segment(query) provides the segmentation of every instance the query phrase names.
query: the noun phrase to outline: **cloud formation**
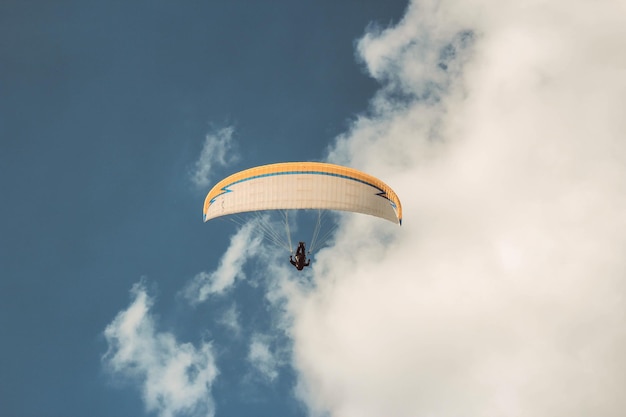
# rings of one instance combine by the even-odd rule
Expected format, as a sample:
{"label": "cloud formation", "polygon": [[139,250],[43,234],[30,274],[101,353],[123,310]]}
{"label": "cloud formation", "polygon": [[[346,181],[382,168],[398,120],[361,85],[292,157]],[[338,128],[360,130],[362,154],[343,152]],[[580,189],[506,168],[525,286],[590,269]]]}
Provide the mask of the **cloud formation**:
{"label": "cloud formation", "polygon": [[170,417],[181,415],[214,416],[214,404],[211,392],[211,386],[218,373],[210,343],[203,343],[197,348],[189,343],[179,343],[173,334],[156,330],[154,320],[150,312],[154,300],[147,294],[145,283],[141,282],[132,287],[133,300],[127,309],[120,312],[106,328],[104,334],[109,347],[103,358],[104,367],[115,376],[129,379],[140,384],[146,409],[151,412],[157,412],[160,417]]}
{"label": "cloud formation", "polygon": [[212,294],[221,294],[233,285],[237,279],[243,279],[245,276],[243,268],[246,262],[256,255],[259,251],[262,236],[256,232],[256,221],[250,221],[242,226],[231,238],[230,245],[220,260],[217,269],[212,272],[207,272],[203,271],[197,274],[186,286],[183,291],[183,294],[193,305],[204,301]]}
{"label": "cloud formation", "polygon": [[333,248],[318,255],[314,269],[316,287],[292,300],[289,305],[293,323],[294,365],[299,373],[299,393],[314,415],[351,417],[388,416],[620,416],[626,406],[620,387],[626,386],[626,307],[624,299],[626,266],[626,120],[622,114],[626,104],[626,31],[623,3],[610,1],[594,4],[581,1],[519,2],[496,0],[411,2],[404,19],[394,27],[369,31],[357,45],[364,63],[382,87],[371,103],[371,113],[356,120],[351,130],[337,140],[328,159],[360,168],[383,179],[398,192],[404,207],[404,224],[400,229],[365,216],[345,216]]}
{"label": "cloud formation", "polygon": [[226,328],[235,336],[241,336],[242,328],[240,322],[240,315],[235,302],[221,315],[217,322]]}
{"label": "cloud formation", "polygon": [[234,145],[233,137],[234,127],[226,127],[206,135],[202,150],[199,158],[196,162],[193,170],[191,174],[191,180],[198,188],[205,188],[211,185],[212,180],[211,176],[215,167],[223,167],[238,160],[238,155],[233,151]]}
{"label": "cloud formation", "polygon": [[257,333],[252,335],[248,356],[248,360],[251,364],[264,379],[271,381],[275,380],[278,376],[278,362],[275,356],[270,349],[269,337]]}

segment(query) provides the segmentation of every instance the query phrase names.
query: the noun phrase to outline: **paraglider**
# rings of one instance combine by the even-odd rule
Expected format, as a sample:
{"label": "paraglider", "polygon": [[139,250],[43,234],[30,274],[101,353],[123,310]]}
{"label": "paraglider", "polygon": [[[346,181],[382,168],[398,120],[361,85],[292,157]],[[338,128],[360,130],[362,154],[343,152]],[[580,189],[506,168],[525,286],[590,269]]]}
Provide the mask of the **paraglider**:
{"label": "paraglider", "polygon": [[[379,179],[355,169],[333,164],[316,162],[288,162],[260,166],[244,170],[231,175],[218,182],[208,193],[204,202],[203,213],[204,221],[223,216],[270,210],[283,210],[288,238],[287,249],[292,253],[287,210],[296,210],[317,209],[319,213],[328,210],[337,210],[372,215],[398,224],[402,224],[402,208],[399,198],[391,188]],[[289,258],[299,271],[311,263],[306,258],[304,242],[300,242],[296,254],[296,262]],[[266,228],[262,230],[273,240],[277,239],[276,232]],[[313,241],[309,248],[309,253],[314,249]],[[323,214],[319,214],[318,221],[318,225]]]}
{"label": "paraglider", "polygon": [[290,254],[290,262],[297,270],[301,271],[305,267],[310,266],[310,259],[306,259],[306,254],[305,243],[301,241],[296,251],[295,262]]}

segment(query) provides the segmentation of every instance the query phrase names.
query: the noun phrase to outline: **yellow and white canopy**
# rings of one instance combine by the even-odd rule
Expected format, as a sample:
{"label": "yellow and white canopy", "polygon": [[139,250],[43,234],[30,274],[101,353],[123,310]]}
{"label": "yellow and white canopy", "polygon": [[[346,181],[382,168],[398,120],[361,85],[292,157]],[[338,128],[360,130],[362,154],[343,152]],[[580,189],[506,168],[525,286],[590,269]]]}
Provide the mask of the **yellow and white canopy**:
{"label": "yellow and white canopy", "polygon": [[205,199],[203,211],[205,221],[216,217],[243,212],[279,209],[321,209],[349,211],[373,215],[401,225],[402,210],[400,201],[395,192],[381,180],[355,169],[332,164],[315,162],[287,162],[260,166],[236,173],[222,180],[213,187]]}

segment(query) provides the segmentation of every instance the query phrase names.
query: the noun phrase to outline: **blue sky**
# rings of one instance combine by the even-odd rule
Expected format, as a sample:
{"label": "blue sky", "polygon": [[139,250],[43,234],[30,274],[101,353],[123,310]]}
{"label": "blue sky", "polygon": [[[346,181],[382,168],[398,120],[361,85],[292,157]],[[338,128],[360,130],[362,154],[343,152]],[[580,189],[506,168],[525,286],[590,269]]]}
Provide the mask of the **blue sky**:
{"label": "blue sky", "polygon": [[[3,193],[0,262],[0,317],[3,343],[0,352],[0,411],[6,416],[135,416],[145,414],[140,390],[103,370],[101,358],[108,349],[102,331],[130,301],[129,289],[143,276],[157,299],[153,311],[164,319],[158,325],[193,343],[211,327],[211,308],[187,311],[175,297],[187,281],[201,270],[213,269],[235,228],[227,223],[213,228],[202,223],[201,209],[205,192],[189,179],[207,136],[225,127],[233,127],[237,162],[212,173],[223,176],[239,168],[284,160],[319,160],[325,156],[326,147],[356,113],[363,112],[377,85],[355,58],[354,43],[374,21],[385,26],[401,18],[406,1],[271,2],[196,1],[177,3],[159,1],[120,2],[66,1],[29,3],[5,2],[0,8],[1,91],[0,106],[0,181]],[[305,414],[289,392],[293,377],[287,367],[276,384],[246,380],[245,343],[215,336],[215,348],[232,351],[219,359],[220,376],[214,390],[217,415]],[[237,295],[237,304],[267,321],[258,292],[251,288]]]}
{"label": "blue sky", "polygon": [[[619,1],[422,0],[417,1],[261,2],[49,2],[5,2],[0,7],[0,211],[0,414],[10,416],[239,416],[276,415],[321,417],[510,416],[621,416],[625,407],[626,291],[626,128],[623,115],[626,92],[626,42],[623,6]],[[292,160],[321,160],[348,165],[381,178],[397,192],[403,204],[403,227],[367,215],[338,216],[335,237],[314,256],[313,266],[298,274],[272,246],[260,241],[254,222],[239,227],[225,220],[202,224],[201,204],[211,184],[232,172],[260,164]]]}

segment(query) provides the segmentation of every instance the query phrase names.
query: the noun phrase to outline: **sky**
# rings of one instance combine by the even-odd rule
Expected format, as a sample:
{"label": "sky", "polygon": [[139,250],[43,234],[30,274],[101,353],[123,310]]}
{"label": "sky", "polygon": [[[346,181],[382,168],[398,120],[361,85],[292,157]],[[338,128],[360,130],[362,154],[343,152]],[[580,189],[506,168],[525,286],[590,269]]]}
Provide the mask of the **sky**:
{"label": "sky", "polygon": [[[0,181],[3,197],[0,228],[0,414],[10,416],[286,416],[347,417],[624,415],[626,378],[626,141],[626,3],[619,1],[424,0],[407,2],[381,1],[273,2],[271,8],[257,2],[41,2],[3,2],[0,11]],[[395,190],[403,203],[403,226],[359,214],[338,216],[334,237],[313,258],[312,266],[301,273],[289,266],[285,254],[261,238],[254,220],[239,226],[225,220],[202,223],[201,206],[210,186],[228,174],[260,164],[296,160],[325,161],[351,166],[381,178]]]}

